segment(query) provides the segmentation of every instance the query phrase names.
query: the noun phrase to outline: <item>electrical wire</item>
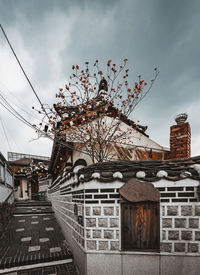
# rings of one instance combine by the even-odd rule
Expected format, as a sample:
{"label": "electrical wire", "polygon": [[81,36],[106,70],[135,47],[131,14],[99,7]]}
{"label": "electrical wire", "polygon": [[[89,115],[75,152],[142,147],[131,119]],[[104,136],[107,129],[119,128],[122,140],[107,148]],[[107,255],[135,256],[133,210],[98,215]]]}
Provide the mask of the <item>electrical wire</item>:
{"label": "electrical wire", "polygon": [[[10,48],[14,55],[22,71],[30,86],[35,95],[41,106],[43,106],[43,105],[33,86],[25,71],[22,66],[12,46],[3,28],[1,24],[0,23],[0,27],[4,35],[4,38],[5,36],[7,42],[10,47]],[[44,111],[47,117],[49,118],[49,116],[45,109],[44,110]]]}
{"label": "electrical wire", "polygon": [[[25,104],[24,104],[21,102],[17,99],[17,97],[12,94],[13,98],[14,96],[16,100],[18,100],[18,102],[22,105],[23,105],[23,108],[21,107],[13,101],[12,100],[11,98],[10,98],[1,91],[2,98],[3,96],[8,102],[8,100],[16,107],[29,116],[41,122],[43,121],[31,113],[26,110],[25,108]],[[7,87],[5,87],[4,83],[3,85],[7,90],[10,94],[11,93]],[[48,123],[45,121],[46,124],[50,124]],[[0,84],[2,84],[1,81]]]}
{"label": "electrical wire", "polygon": [[[1,24],[0,23],[0,27],[8,44],[16,59],[22,71],[30,86],[35,95],[41,106],[42,107],[43,105],[32,84],[26,73],[21,64],[10,42]],[[17,112],[16,111],[12,106],[8,104],[12,110],[11,112],[1,101],[0,103],[4,108],[5,108],[18,119],[24,123],[28,126],[41,133],[52,140],[53,142],[54,140],[55,139],[51,137],[46,133],[42,131],[38,128],[37,128],[32,125]],[[69,145],[63,142],[59,141],[59,143],[66,146],[67,147],[73,148],[69,146]],[[49,118],[49,116],[44,107],[44,111],[47,117]],[[78,151],[89,155],[88,153],[77,150]],[[139,146],[142,147],[146,149],[148,149],[144,146]],[[150,149],[156,149],[154,148],[147,148]],[[165,150],[159,150],[162,151],[167,151]]]}
{"label": "electrical wire", "polygon": [[8,137],[7,136],[4,126],[2,118],[0,117],[2,127],[4,134],[5,137],[7,141],[8,145],[8,146],[11,152],[11,148]]}
{"label": "electrical wire", "polygon": [[[10,113],[16,118],[26,125],[27,126],[33,129],[37,132],[41,134],[43,137],[47,137],[48,138],[52,141],[54,142],[55,138],[54,138],[47,133],[38,128],[39,127],[34,126],[28,121],[20,114],[4,99],[4,102],[0,101],[0,105],[1,105]],[[60,140],[56,139],[57,143],[58,143],[64,146],[65,147],[72,149],[74,149],[74,148],[67,143]],[[75,150],[84,154],[89,155],[91,154],[81,151],[83,150],[76,149]],[[1,95],[0,94],[0,98],[2,98],[3,99]]]}
{"label": "electrical wire", "polygon": [[[37,132],[41,134],[44,137],[48,138],[52,141],[54,142],[56,139],[57,144],[59,144],[70,149],[72,149],[78,152],[80,152],[86,155],[90,156],[90,153],[85,152],[82,150],[75,148],[71,146],[67,143],[57,139],[58,138],[54,138],[47,133],[38,128],[39,127],[34,126],[21,115],[6,101],[3,104],[0,100],[0,104],[6,109],[14,116],[23,123],[27,126],[33,129]],[[151,149],[161,151],[167,151],[164,149],[160,149],[143,146],[137,146],[131,145],[134,147],[138,147],[146,149]],[[130,146],[131,144],[122,143],[124,144],[122,145],[128,145]],[[7,104],[7,106],[3,105],[6,104]],[[1,94],[0,96],[1,98]]]}

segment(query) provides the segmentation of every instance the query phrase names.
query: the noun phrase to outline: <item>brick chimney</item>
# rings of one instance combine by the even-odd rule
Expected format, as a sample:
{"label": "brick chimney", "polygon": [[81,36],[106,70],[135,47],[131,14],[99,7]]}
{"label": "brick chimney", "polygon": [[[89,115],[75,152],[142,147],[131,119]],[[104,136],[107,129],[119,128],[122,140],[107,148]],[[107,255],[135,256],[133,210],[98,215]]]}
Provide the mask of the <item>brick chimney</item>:
{"label": "brick chimney", "polygon": [[170,152],[169,156],[171,159],[175,159],[188,158],[191,156],[191,131],[190,126],[188,122],[186,122],[187,118],[187,113],[183,113],[176,116],[175,120],[177,124],[170,127]]}

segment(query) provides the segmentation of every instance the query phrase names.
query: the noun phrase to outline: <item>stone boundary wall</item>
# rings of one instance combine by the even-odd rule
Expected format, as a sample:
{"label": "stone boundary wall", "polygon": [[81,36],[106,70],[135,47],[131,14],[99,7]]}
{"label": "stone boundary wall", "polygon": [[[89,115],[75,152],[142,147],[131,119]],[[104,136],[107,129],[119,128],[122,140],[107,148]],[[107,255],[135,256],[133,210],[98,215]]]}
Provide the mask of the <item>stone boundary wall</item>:
{"label": "stone boundary wall", "polygon": [[[109,183],[102,183],[95,179],[89,182],[85,182],[76,184],[76,176],[65,180],[61,178],[52,184],[52,188],[48,192],[48,197],[52,202],[53,208],[55,212],[72,231],[72,238],[79,246],[83,251],[94,252],[112,252],[121,251],[121,218],[119,189],[124,183],[119,180]],[[199,184],[198,180],[186,179],[173,182],[174,181],[161,180],[153,183],[155,187],[159,190],[161,195],[160,212],[160,252],[165,253],[181,255],[200,255],[200,204],[197,194],[197,188]],[[75,214],[75,205],[77,209]]]}
{"label": "stone boundary wall", "polygon": [[200,203],[185,203],[180,204],[171,204],[165,205],[161,204],[161,252],[167,252],[171,253],[176,252],[181,253],[179,252],[185,253],[200,254],[200,248],[199,244],[200,238]]}
{"label": "stone boundary wall", "polygon": [[86,239],[86,250],[94,250],[98,251],[107,250],[119,250],[119,243],[120,239],[119,234],[120,223],[119,214],[119,205],[117,204],[111,206],[107,204],[108,205],[98,206],[94,205],[85,207],[85,217]]}
{"label": "stone boundary wall", "polygon": [[72,231],[72,237],[74,241],[78,243],[78,245],[82,248],[86,247],[85,246],[84,235],[84,227],[78,223],[77,218],[74,213],[74,202],[72,202],[72,195],[68,194],[69,195],[60,195],[60,191],[56,190],[54,193],[48,194],[48,198],[52,203],[53,210],[55,211],[56,215],[58,215],[64,222]]}
{"label": "stone boundary wall", "polygon": [[9,221],[13,214],[15,207],[14,203],[10,203],[6,202],[7,203],[3,202],[5,203],[0,203],[0,238],[1,236],[6,229],[6,227],[9,222]]}

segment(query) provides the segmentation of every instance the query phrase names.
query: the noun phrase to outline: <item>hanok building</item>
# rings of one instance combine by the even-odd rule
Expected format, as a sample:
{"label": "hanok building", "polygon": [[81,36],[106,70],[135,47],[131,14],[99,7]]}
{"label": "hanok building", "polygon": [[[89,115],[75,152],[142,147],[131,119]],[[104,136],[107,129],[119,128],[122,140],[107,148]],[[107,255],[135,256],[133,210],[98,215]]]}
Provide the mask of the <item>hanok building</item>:
{"label": "hanok building", "polygon": [[86,146],[87,142],[80,133],[80,138],[77,134],[73,135],[74,131],[72,125],[75,125],[78,130],[80,125],[86,125],[91,124],[101,118],[101,123],[109,127],[114,128],[117,124],[120,132],[127,133],[128,143],[120,141],[121,142],[115,142],[111,141],[108,146],[112,156],[112,160],[144,160],[165,159],[169,157],[170,150],[160,145],[156,142],[150,139],[148,135],[146,134],[147,126],[143,126],[136,123],[123,114],[108,101],[104,99],[105,95],[105,91],[101,90],[97,96],[86,103],[75,106],[60,106],[55,104],[54,107],[60,120],[56,125],[57,133],[53,146],[49,170],[54,179],[62,172],[67,162],[74,164],[78,159],[84,159],[88,165],[96,161],[91,156],[87,154],[87,150],[83,150]]}
{"label": "hanok building", "polygon": [[160,275],[198,274],[200,266],[200,242],[200,206],[199,197],[200,165],[200,157],[185,159],[175,160],[133,161],[122,161],[109,163],[96,164],[81,168],[76,166],[70,171],[65,170],[52,185],[48,192],[48,196],[52,203],[57,218],[72,249],[81,274],[117,274],[122,275],[141,274]]}
{"label": "hanok building", "polygon": [[[134,130],[139,132],[140,137],[143,147],[136,146],[130,153],[130,157],[119,158],[111,162],[107,162],[91,164],[85,156],[73,150],[76,144],[71,144],[63,149],[63,143],[56,141],[53,148],[49,171],[54,175],[54,179],[48,190],[48,197],[51,201],[57,218],[70,245],[81,274],[114,274],[125,275],[138,274],[161,275],[198,274],[200,267],[199,259],[200,253],[199,241],[200,237],[200,201],[199,197],[200,163],[200,157],[190,158],[190,147],[191,137],[190,128],[185,114],[180,114],[176,120],[177,124],[170,127],[170,151],[156,144],[147,137],[144,131],[138,131],[140,129],[135,126]],[[66,117],[60,121],[66,122]],[[140,150],[139,156],[135,151]]]}
{"label": "hanok building", "polygon": [[[9,163],[13,170],[15,178],[15,187],[16,189],[15,194],[15,198],[18,200],[23,200],[34,199],[34,195],[40,191],[40,187],[39,184],[40,178],[45,177],[47,173],[48,170],[49,158],[40,156],[30,155],[18,153],[8,152],[9,162]],[[47,187],[48,181],[44,182],[44,181],[40,183],[46,186],[46,191]]]}

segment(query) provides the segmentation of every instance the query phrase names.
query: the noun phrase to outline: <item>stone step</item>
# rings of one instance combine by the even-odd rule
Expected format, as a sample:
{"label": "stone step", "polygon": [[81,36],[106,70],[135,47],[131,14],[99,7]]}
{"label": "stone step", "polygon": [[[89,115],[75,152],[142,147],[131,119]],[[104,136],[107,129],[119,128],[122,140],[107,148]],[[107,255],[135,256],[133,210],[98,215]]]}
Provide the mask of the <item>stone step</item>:
{"label": "stone step", "polygon": [[34,255],[26,254],[21,253],[15,257],[7,257],[0,260],[0,272],[2,269],[14,267],[21,266],[31,265],[40,263],[56,261],[60,260],[64,260],[71,259],[72,261],[72,256],[68,254],[64,251],[62,251],[62,253],[55,252],[53,253],[34,253]]}
{"label": "stone step", "polygon": [[0,240],[0,274],[2,269],[29,265],[68,259],[72,259],[72,255],[70,250],[65,240],[60,227],[59,226],[54,215],[36,215],[32,213],[32,215],[13,216],[5,232]]}
{"label": "stone step", "polygon": [[51,206],[51,202],[47,201],[18,201],[15,203],[16,207],[34,206]]}
{"label": "stone step", "polygon": [[37,214],[37,215],[44,214],[53,214],[54,212],[51,207],[47,206],[31,206],[30,208],[30,205],[26,207],[16,207],[14,213],[14,215],[27,215],[34,214],[32,215]]}
{"label": "stone step", "polygon": [[38,263],[31,265],[20,266],[7,268],[0,270],[0,274],[20,275],[27,274],[25,275],[42,274],[48,274],[77,275],[76,269],[72,259],[65,259],[63,260],[59,260],[50,262]]}

